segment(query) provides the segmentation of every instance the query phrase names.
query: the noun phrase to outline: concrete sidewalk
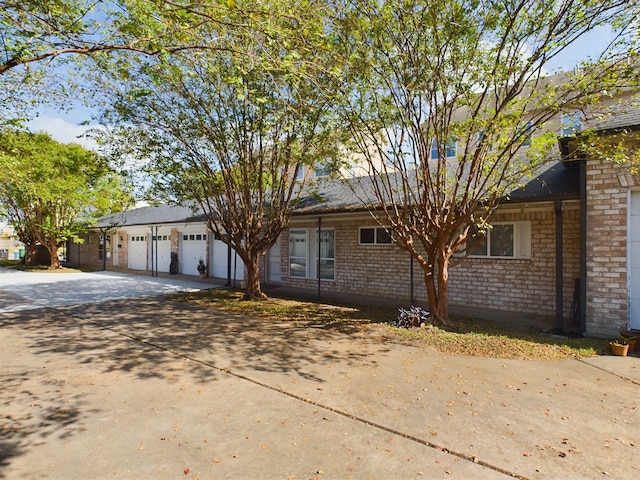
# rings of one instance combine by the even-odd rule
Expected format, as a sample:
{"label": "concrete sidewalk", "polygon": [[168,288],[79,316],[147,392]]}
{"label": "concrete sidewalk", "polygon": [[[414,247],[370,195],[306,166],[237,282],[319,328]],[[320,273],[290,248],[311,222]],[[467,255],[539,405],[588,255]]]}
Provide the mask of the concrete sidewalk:
{"label": "concrete sidewalk", "polygon": [[376,326],[366,330],[337,330],[250,318],[152,298],[6,313],[0,316],[0,408],[4,414],[0,428],[0,478],[100,479],[105,478],[210,479],[383,479],[434,478],[476,479],[509,478],[640,478],[640,385],[616,374],[639,380],[640,358],[604,357],[587,361],[514,361],[443,355],[438,352],[385,342]]}

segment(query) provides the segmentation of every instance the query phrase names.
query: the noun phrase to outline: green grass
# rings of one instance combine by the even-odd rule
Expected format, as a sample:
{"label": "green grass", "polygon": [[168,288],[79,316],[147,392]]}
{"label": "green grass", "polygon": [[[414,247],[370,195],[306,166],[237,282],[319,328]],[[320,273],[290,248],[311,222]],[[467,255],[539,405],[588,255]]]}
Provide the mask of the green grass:
{"label": "green grass", "polygon": [[28,265],[24,264],[21,260],[0,260],[0,267],[8,268],[22,271],[31,272],[54,272],[64,273],[75,272],[79,272],[82,270],[64,267],[54,270],[50,270],[48,265]]}
{"label": "green grass", "polygon": [[263,301],[243,301],[241,292],[215,289],[176,295],[173,299],[211,308],[266,318],[350,331],[356,331],[374,336],[382,341],[400,342],[422,347],[432,347],[445,353],[497,358],[511,358],[537,360],[580,358],[599,355],[608,350],[608,341],[600,339],[571,339],[550,337],[535,329],[525,327],[514,329],[489,321],[459,317],[453,317],[454,327],[448,330],[436,327],[413,329],[402,329],[391,326],[398,313],[397,308],[354,305],[332,305],[289,298],[271,297]]}

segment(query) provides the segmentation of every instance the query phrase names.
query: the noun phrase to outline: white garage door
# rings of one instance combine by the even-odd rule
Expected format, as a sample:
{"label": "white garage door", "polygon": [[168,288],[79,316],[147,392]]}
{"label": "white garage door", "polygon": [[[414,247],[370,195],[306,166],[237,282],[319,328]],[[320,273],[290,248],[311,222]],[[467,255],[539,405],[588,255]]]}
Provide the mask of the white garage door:
{"label": "white garage door", "polygon": [[629,246],[628,255],[629,277],[630,325],[632,329],[640,329],[640,192],[632,192],[631,196],[629,226]]}
{"label": "white garage door", "polygon": [[[228,279],[229,247],[223,242],[219,240],[214,240],[212,243],[212,254],[211,258],[212,264],[212,276],[217,278]],[[240,257],[238,256],[232,250],[231,255],[231,279],[242,280],[244,279],[244,264]]]}
{"label": "white garage door", "polygon": [[194,232],[186,231],[181,234],[181,253],[179,257],[180,267],[180,273],[191,275],[199,275],[197,268],[200,258],[206,263],[206,233],[201,232]]}
{"label": "white garage door", "polygon": [[152,261],[153,269],[159,272],[169,272],[171,259],[170,257],[171,247],[170,234],[159,231],[156,240],[156,234],[152,238],[152,244],[149,249],[153,256]]}
{"label": "white garage door", "polygon": [[143,232],[129,234],[128,242],[128,268],[136,270],[147,270],[147,234]]}

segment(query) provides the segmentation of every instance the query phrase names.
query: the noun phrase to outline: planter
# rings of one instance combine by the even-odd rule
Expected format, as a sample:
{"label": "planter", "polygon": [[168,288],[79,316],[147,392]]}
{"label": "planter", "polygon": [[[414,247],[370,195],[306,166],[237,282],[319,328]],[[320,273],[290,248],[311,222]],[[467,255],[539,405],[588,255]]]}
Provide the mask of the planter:
{"label": "planter", "polygon": [[626,342],[627,343],[629,347],[628,350],[628,354],[630,354],[636,349],[637,345],[637,339],[635,338],[631,339],[627,339]]}
{"label": "planter", "polygon": [[610,347],[613,354],[613,355],[620,356],[627,356],[629,345],[627,344],[621,344],[613,342],[610,342]]}

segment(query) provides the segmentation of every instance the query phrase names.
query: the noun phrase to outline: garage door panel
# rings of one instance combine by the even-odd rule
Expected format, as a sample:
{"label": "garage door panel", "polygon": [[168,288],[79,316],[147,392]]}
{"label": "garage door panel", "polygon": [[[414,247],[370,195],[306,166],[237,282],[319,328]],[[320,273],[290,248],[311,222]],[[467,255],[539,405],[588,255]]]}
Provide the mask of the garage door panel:
{"label": "garage door panel", "polygon": [[128,268],[135,270],[147,270],[147,235],[138,233],[140,234],[130,234],[128,241]]}

